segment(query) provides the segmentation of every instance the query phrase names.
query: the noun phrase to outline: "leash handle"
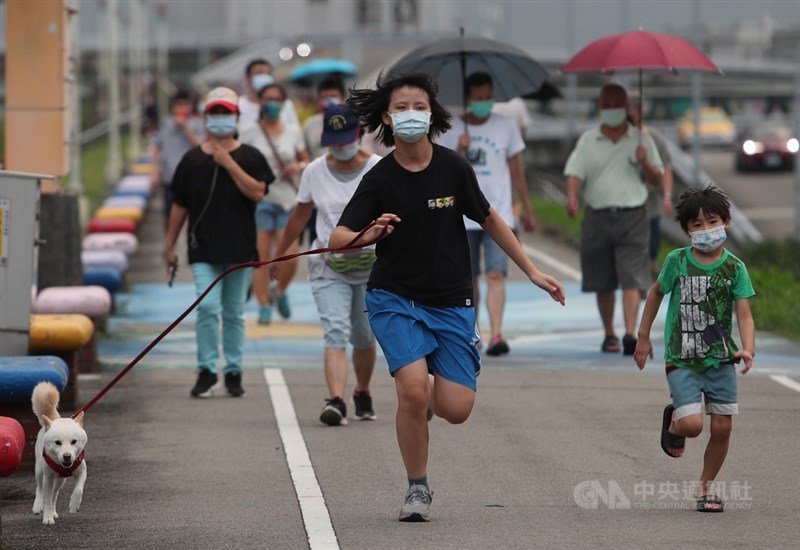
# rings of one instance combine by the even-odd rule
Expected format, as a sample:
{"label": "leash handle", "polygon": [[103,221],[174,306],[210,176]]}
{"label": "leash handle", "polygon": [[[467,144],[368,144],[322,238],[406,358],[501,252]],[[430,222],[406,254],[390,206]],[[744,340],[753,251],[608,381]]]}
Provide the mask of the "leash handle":
{"label": "leash handle", "polygon": [[73,414],[71,418],[75,419],[79,414],[88,410],[100,399],[144,357],[186,317],[191,313],[220,280],[232,272],[241,269],[251,267],[255,268],[296,258],[301,256],[319,254],[327,252],[337,252],[358,249],[376,244],[386,236],[389,228],[385,227],[375,239],[359,245],[354,244],[370,229],[377,223],[373,221],[363,229],[348,243],[340,247],[333,248],[328,247],[287,255],[271,260],[242,263],[229,268],[219,275],[187,309],[163,331],[147,346],[121,371],[102,389],[80,409]]}

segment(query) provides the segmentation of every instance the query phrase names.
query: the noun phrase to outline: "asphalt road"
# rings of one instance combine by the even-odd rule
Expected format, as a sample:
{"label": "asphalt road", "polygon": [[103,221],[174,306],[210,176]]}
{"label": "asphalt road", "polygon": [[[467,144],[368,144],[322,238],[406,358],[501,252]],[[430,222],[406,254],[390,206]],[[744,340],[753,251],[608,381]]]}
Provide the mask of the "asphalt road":
{"label": "asphalt road", "polygon": [[[80,514],[66,514],[70,481],[61,496],[56,526],[45,526],[30,512],[36,486],[31,472],[18,472],[2,481],[2,544],[9,548],[151,548],[155,549],[214,548],[344,548],[348,549],[443,548],[672,548],[676,547],[795,548],[800,535],[800,502],[796,470],[800,441],[796,436],[800,404],[799,345],[759,332],[759,352],[753,373],[739,379],[742,414],[735,419],[730,455],[719,477],[728,509],[722,514],[706,515],[691,510],[692,483],[699,475],[707,432],[688,444],[686,458],[670,459],[658,448],[661,412],[670,396],[658,361],[639,373],[629,357],[599,353],[601,333],[592,295],[582,295],[570,277],[577,268],[575,252],[543,237],[524,235],[524,240],[568,284],[567,307],[561,308],[512,273],[505,327],[513,351],[507,358],[484,358],[477,404],[466,424],[454,427],[437,418],[431,422],[430,480],[435,493],[430,524],[402,524],[396,521],[406,485],[395,436],[393,384],[380,357],[372,385],[378,421],[330,429],[317,420],[326,392],[321,368],[321,330],[302,274],[289,290],[294,310],[292,319],[261,328],[255,324],[256,305],[248,304],[245,398],[189,399],[193,379],[194,336],[191,316],[86,414],[88,480]],[[117,309],[99,349],[104,371],[80,377],[79,404],[88,400],[194,298],[185,269],[173,289],[167,289],[160,261],[161,246],[151,212],[129,277],[130,289],[117,296]],[[286,385],[267,380],[264,370],[282,375]]]}
{"label": "asphalt road", "polygon": [[767,171],[739,173],[734,169],[734,156],[731,151],[711,150],[703,150],[701,158],[701,163],[704,169],[730,196],[755,226],[766,238],[781,239],[794,234],[795,214],[795,178],[794,171]]}

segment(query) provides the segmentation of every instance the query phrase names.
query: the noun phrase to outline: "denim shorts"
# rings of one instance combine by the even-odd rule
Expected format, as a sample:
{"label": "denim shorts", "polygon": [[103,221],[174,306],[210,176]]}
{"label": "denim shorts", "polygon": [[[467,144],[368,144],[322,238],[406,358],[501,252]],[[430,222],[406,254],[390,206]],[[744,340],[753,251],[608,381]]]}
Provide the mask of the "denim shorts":
{"label": "denim shorts", "polygon": [[481,244],[483,248],[484,269],[486,273],[499,272],[506,276],[508,271],[508,257],[501,247],[496,243],[492,237],[483,230],[468,230],[467,233],[470,253],[472,276],[474,278],[481,274],[480,262],[481,254],[480,256]]}
{"label": "denim shorts", "polygon": [[337,279],[323,278],[317,278],[310,281],[313,294],[324,330],[324,344],[326,348],[346,348],[348,342],[356,349],[370,349],[375,347],[375,338],[369,325],[365,301],[366,283],[356,284],[350,284]]}
{"label": "denim shorts", "polygon": [[477,377],[480,371],[480,356],[477,346],[479,337],[476,325],[474,307],[454,307],[442,308],[423,306],[387,290],[373,289],[366,292],[366,301],[369,314],[369,322],[387,361],[390,373],[394,374],[399,369],[422,358],[426,358],[429,372],[437,374],[445,379],[467,387],[477,391]]}
{"label": "denim shorts", "polygon": [[256,231],[268,231],[283,230],[286,226],[292,210],[286,211],[279,205],[261,200],[257,205],[255,215]]}
{"label": "denim shorts", "polygon": [[733,415],[738,413],[736,369],[733,364],[724,364],[716,368],[709,368],[704,372],[698,372],[687,368],[673,367],[668,367],[667,378],[670,389],[675,410],[675,418],[679,419],[694,414],[702,414],[701,394],[705,396],[705,414]]}

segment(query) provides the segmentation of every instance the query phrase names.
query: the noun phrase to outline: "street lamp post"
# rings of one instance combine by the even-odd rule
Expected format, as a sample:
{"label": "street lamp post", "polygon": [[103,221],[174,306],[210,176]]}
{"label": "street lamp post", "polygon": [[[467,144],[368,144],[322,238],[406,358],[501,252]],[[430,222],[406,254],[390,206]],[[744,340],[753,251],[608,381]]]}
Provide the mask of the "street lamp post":
{"label": "street lamp post", "polygon": [[119,56],[118,7],[117,0],[108,0],[107,5],[109,76],[108,86],[109,92],[109,146],[106,173],[106,183],[111,186],[120,176],[122,167],[119,120],[120,103],[119,62]]}
{"label": "street lamp post", "polygon": [[[796,55],[796,68],[794,94],[794,137],[800,140],[800,44],[798,43]],[[795,238],[800,239],[800,151],[794,153],[795,187]]]}

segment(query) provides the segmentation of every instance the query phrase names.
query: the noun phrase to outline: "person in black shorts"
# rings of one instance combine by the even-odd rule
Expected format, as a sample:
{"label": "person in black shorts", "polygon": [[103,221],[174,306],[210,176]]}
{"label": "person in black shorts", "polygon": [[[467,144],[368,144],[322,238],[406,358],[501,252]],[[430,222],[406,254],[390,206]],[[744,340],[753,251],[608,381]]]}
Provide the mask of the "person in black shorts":
{"label": "person in black shorts", "polygon": [[376,260],[368,282],[366,300],[370,324],[395,379],[398,404],[396,419],[398,441],[409,484],[399,521],[429,521],[432,496],[427,479],[429,433],[426,416],[429,409],[452,424],[464,423],[473,409],[480,367],[479,340],[474,313],[471,264],[463,215],[477,221],[534,283],[563,305],[564,289],[556,279],[539,271],[524,252],[511,230],[485,199],[470,163],[456,152],[433,143],[435,137],[449,128],[450,114],[436,101],[437,84],[428,73],[413,73],[389,77],[378,76],[377,89],[352,90],[348,103],[367,132],[375,132],[384,145],[396,148],[365,175],[343,213],[328,245],[338,248],[352,241],[363,228],[375,223],[357,242],[367,242],[387,232],[376,248]]}

